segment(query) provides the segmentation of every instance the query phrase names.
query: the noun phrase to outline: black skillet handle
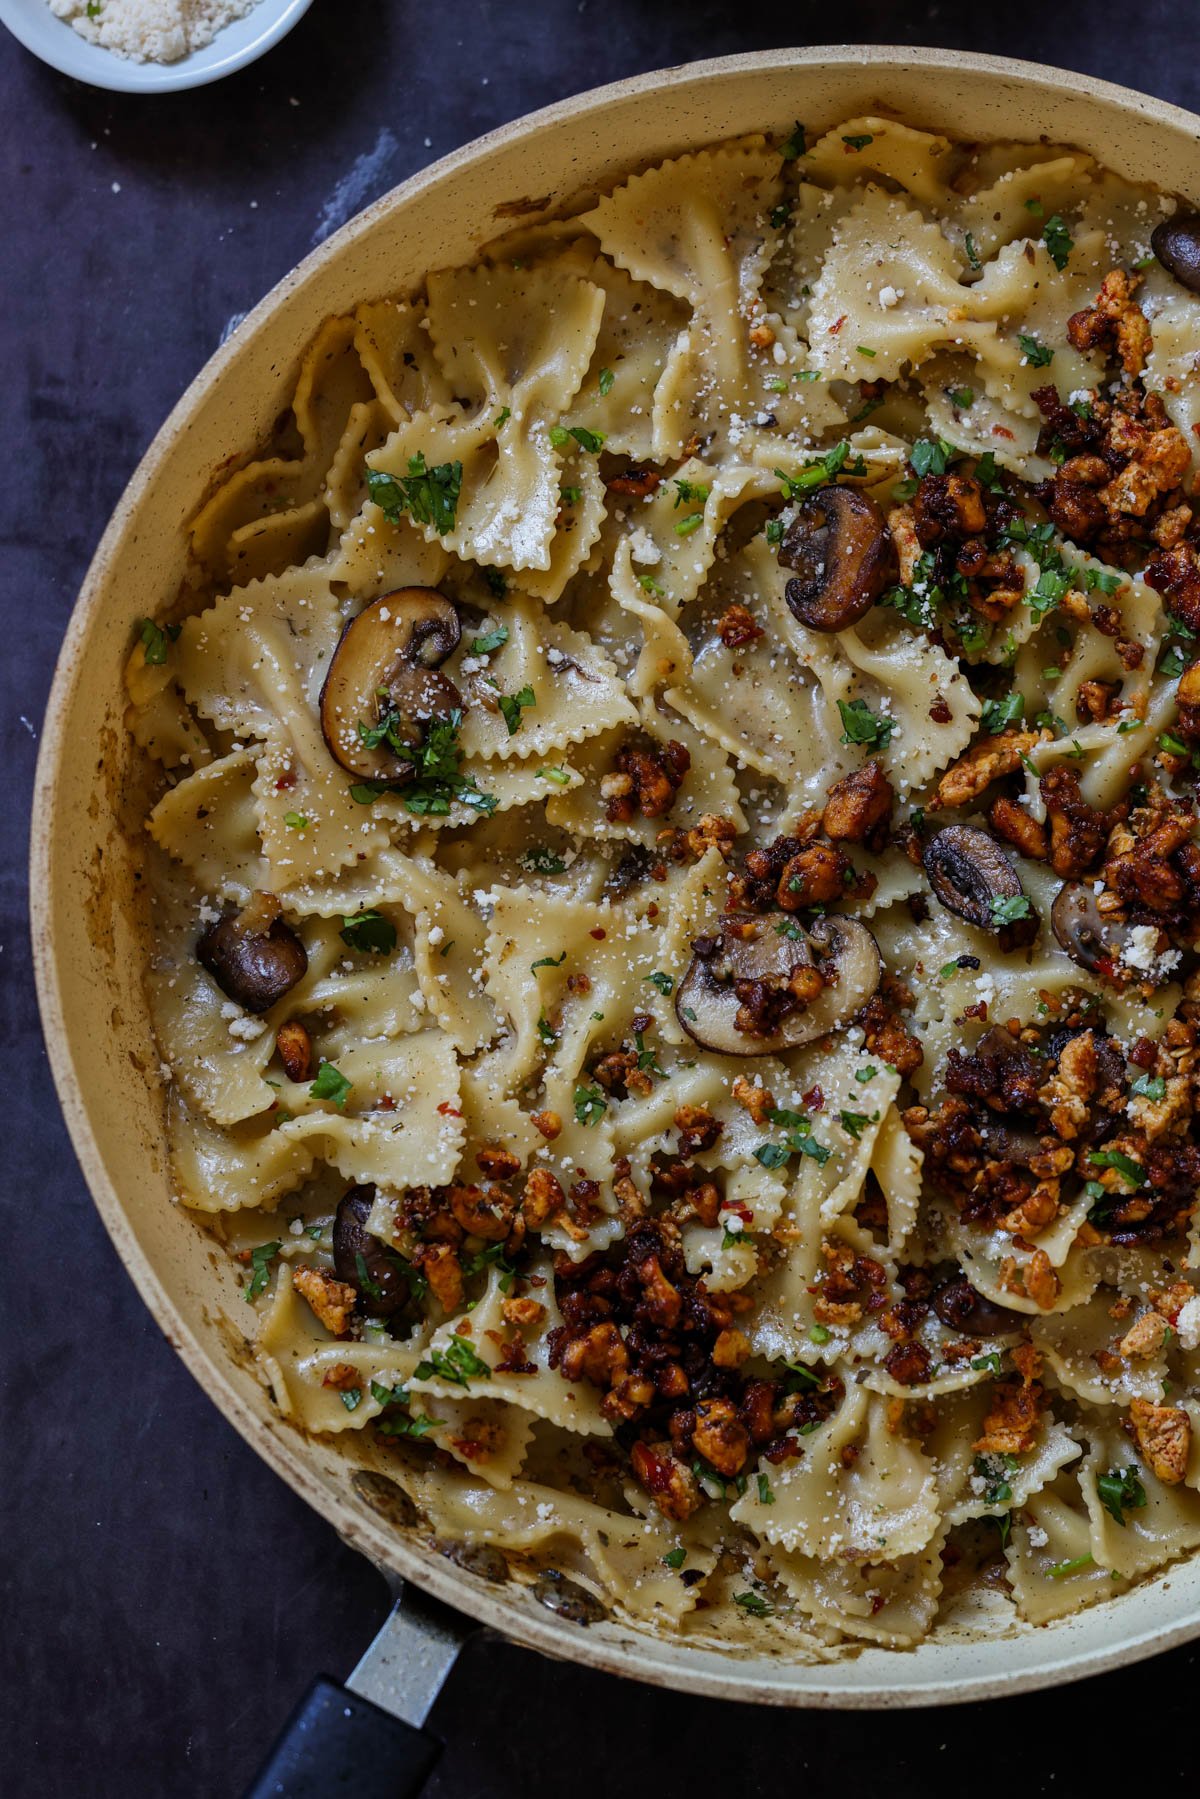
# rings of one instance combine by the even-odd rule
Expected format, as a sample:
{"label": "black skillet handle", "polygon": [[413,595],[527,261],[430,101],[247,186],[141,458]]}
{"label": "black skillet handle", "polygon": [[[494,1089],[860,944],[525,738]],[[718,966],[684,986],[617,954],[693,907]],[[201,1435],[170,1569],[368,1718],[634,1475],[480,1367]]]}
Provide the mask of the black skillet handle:
{"label": "black skillet handle", "polygon": [[320,1676],[291,1715],[269,1757],[246,1790],[244,1799],[361,1799],[417,1799],[443,1745],[428,1732],[408,1724],[325,1676]]}

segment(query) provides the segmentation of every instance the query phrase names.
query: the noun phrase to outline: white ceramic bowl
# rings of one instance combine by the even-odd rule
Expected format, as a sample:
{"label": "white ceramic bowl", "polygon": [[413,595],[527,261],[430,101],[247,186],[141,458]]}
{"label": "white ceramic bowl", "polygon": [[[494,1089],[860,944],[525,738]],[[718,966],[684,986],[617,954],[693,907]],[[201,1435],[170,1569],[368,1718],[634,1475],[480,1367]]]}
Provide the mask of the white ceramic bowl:
{"label": "white ceramic bowl", "polygon": [[0,0],[0,20],[25,48],[50,66],[91,86],[129,93],[157,93],[172,92],[213,82],[258,59],[290,31],[307,10],[312,0],[259,0],[249,13],[220,30],[209,45],[171,64],[134,62],[88,41],[52,12],[47,0]]}

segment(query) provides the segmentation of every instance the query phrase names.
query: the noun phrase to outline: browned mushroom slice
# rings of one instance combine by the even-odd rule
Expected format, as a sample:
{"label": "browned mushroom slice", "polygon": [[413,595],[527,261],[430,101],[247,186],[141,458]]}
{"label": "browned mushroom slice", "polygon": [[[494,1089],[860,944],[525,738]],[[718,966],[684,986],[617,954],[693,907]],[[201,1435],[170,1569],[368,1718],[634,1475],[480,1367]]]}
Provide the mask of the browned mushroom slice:
{"label": "browned mushroom slice", "polygon": [[274,894],[256,893],[239,913],[229,914],[208,927],[197,942],[197,957],[227,996],[252,1013],[266,1012],[305,976],[308,960],[301,940],[282,918],[280,901]]}
{"label": "browned mushroom slice", "polygon": [[963,1334],[978,1337],[990,1337],[1007,1334],[1023,1329],[1027,1322],[1023,1315],[996,1304],[978,1292],[963,1275],[947,1281],[935,1291],[932,1301],[933,1310],[942,1323]]}
{"label": "browned mushroom slice", "polygon": [[1179,213],[1157,224],[1151,236],[1151,247],[1158,260],[1179,283],[1194,293],[1200,293],[1200,213]]}
{"label": "browned mushroom slice", "polygon": [[924,868],[936,897],[946,908],[977,927],[994,932],[1007,932],[1010,942],[1028,941],[1036,934],[1039,920],[1026,896],[1013,863],[989,833],[977,827],[958,825],[943,829],[926,843],[923,854]]}
{"label": "browned mushroom slice", "polygon": [[683,1029],[700,1045],[726,1055],[763,1055],[802,1045],[846,1024],[877,990],[881,972],[879,952],[872,934],[857,920],[836,916],[816,920],[806,931],[786,912],[763,915],[739,913],[725,917],[719,935],[695,939],[693,958],[676,994],[676,1014]]}
{"label": "browned mushroom slice", "polygon": [[1064,882],[1051,907],[1050,922],[1055,938],[1070,957],[1089,971],[1111,976],[1116,972],[1128,933],[1128,926],[1122,921],[1106,920],[1099,910],[1096,894],[1090,882]]}
{"label": "browned mushroom slice", "polygon": [[332,1243],[335,1268],[338,1278],[358,1289],[362,1310],[374,1316],[386,1319],[400,1313],[414,1296],[416,1283],[415,1272],[407,1262],[366,1228],[375,1197],[375,1187],[361,1184],[350,1187],[339,1202],[332,1231]]}
{"label": "browned mushroom slice", "polygon": [[790,610],[803,624],[817,631],[838,632],[858,622],[876,602],[897,573],[897,561],[891,535],[879,507],[865,494],[845,486],[828,486],[801,500],[783,535],[778,553],[779,564],[797,572],[786,584],[785,597]]}
{"label": "browned mushroom slice", "polygon": [[420,746],[428,723],[462,709],[463,703],[458,687],[438,670],[460,641],[460,621],[455,605],[434,589],[406,588],[379,597],[347,624],[335,649],[322,690],[320,702],[321,727],[328,748],[340,766],[363,781],[399,784],[411,779],[416,763],[406,752]]}

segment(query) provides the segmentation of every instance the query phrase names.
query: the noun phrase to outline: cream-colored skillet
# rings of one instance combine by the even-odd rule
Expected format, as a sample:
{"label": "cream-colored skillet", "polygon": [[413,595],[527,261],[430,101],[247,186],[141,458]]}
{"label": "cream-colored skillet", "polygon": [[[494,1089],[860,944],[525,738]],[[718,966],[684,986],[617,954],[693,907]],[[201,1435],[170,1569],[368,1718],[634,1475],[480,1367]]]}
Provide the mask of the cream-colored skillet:
{"label": "cream-colored skillet", "polygon": [[514,217],[545,217],[639,165],[724,137],[763,129],[786,133],[797,118],[813,129],[874,109],[963,136],[1077,143],[1123,174],[1200,200],[1200,120],[1131,91],[1024,63],[931,50],[834,47],[730,58],[638,78],[562,103],[476,142],[398,188],[324,244],[266,298],[193,383],[144,456],[99,546],[67,632],[44,724],[34,810],[32,920],[40,1004],[53,1071],[80,1165],[118,1251],[170,1341],[239,1432],[351,1543],[412,1592],[424,1611],[398,1608],[344,1691],[327,1682],[314,1691],[255,1793],[371,1795],[416,1790],[435,1750],[431,1739],[390,1720],[393,1713],[419,1726],[470,1619],[549,1654],[694,1693],[794,1706],[890,1707],[959,1701],[1026,1690],[1130,1662],[1200,1633],[1200,1558],[1057,1625],[966,1637],[942,1628],[908,1653],[869,1648],[831,1665],[801,1665],[760,1650],[651,1636],[562,1600],[561,1591],[512,1576],[498,1552],[455,1560],[440,1551],[395,1484],[356,1463],[354,1444],[305,1436],[277,1414],[254,1371],[240,1322],[245,1310],[231,1267],[197,1225],[173,1205],[132,900],[138,871],[137,816],[121,676],[134,621],[173,595],[185,567],[184,523],[229,452],[259,442],[290,395],[298,354],[326,316],[420,283],[430,264],[462,264]]}

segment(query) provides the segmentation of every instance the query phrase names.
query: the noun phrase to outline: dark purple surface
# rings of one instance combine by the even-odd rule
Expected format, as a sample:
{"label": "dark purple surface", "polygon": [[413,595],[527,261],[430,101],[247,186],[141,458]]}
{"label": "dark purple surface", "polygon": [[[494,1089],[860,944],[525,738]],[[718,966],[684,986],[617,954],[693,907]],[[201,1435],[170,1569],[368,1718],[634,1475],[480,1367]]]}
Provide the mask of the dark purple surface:
{"label": "dark purple surface", "polygon": [[[1024,56],[1126,82],[1193,108],[1200,105],[1200,25],[1194,0],[1093,0],[1071,7],[1021,0],[990,6],[854,4],[749,8],[703,0],[469,0],[451,6],[319,0],[291,37],[260,64],[222,83],[171,99],[122,97],[82,88],[35,62],[0,30],[0,189],[5,195],[0,367],[7,437],[0,495],[4,656],[0,666],[5,782],[0,899],[0,1036],[5,1066],[6,1228],[0,1318],[5,1347],[0,1544],[0,1786],[11,1799],[223,1799],[237,1795],[282,1719],[316,1671],[345,1675],[387,1610],[384,1583],[262,1465],[225,1424],[159,1335],[102,1233],[68,1145],[47,1071],[29,973],[24,888],[26,801],[53,658],[90,552],[139,454],[226,327],[333,227],[415,169],[481,132],[550,101],[614,78],[699,57],[796,42],[908,40]],[[757,1711],[656,1692],[481,1642],[466,1652],[432,1718],[451,1746],[430,1791],[435,1799],[547,1799],[788,1791],[946,1795],[1013,1784],[1037,1794],[1171,1788],[1193,1762],[1193,1650],[1090,1684],[993,1707],[889,1717]]]}

